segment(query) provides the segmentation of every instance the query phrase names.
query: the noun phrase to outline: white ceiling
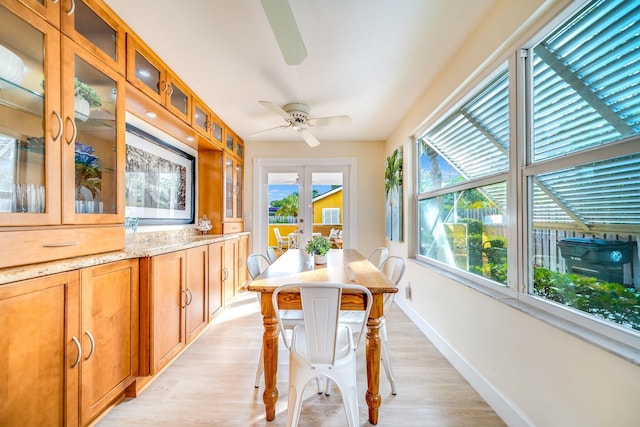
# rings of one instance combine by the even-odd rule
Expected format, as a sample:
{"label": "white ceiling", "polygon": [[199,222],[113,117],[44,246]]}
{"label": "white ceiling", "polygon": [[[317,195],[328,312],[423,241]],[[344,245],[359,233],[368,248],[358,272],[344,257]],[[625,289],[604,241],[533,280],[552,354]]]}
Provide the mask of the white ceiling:
{"label": "white ceiling", "polygon": [[[280,106],[292,102],[303,102],[311,106],[311,117],[350,115],[352,124],[315,128],[313,132],[319,140],[385,140],[436,74],[440,73],[458,47],[469,35],[497,0],[289,0],[309,56],[298,66],[286,66],[259,0],[104,0],[109,5],[218,116],[242,138],[249,141],[252,133],[284,124],[281,118],[257,103],[266,99]],[[300,139],[295,131],[286,128],[255,139],[264,140],[283,140]]]}

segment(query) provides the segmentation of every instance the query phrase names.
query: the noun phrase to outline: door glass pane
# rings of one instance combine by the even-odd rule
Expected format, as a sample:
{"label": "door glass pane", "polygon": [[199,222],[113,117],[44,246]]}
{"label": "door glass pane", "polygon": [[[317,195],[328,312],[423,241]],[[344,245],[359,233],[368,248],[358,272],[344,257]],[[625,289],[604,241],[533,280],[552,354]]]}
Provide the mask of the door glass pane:
{"label": "door glass pane", "polygon": [[9,12],[4,7],[0,7],[0,94],[0,212],[45,212],[45,162],[44,117],[44,35]]}
{"label": "door glass pane", "polygon": [[226,146],[229,150],[233,151],[234,149],[234,139],[232,135],[228,134],[226,136]]}
{"label": "door glass pane", "polygon": [[296,247],[297,239],[295,238],[298,234],[299,186],[299,174],[296,172],[279,172],[275,173],[268,173],[268,240],[269,246],[278,246],[285,250],[289,248]]}
{"label": "door glass pane", "polygon": [[188,98],[186,94],[177,86],[173,83],[171,83],[171,96],[170,101],[172,106],[178,110],[186,116],[188,112]]}
{"label": "door glass pane", "polygon": [[316,236],[320,235],[330,239],[333,248],[342,247],[343,209],[343,175],[339,172],[312,172],[312,205],[313,211],[312,232],[312,236]]}
{"label": "door glass pane", "polygon": [[156,68],[143,56],[138,52],[136,52],[135,59],[135,72],[136,78],[143,82],[147,86],[157,93],[160,93],[160,71]]}
{"label": "door glass pane", "polygon": [[89,40],[97,47],[113,59],[117,61],[116,42],[117,32],[103,20],[81,0],[75,0],[75,17],[74,22],[75,30]]}
{"label": "door glass pane", "polygon": [[80,58],[76,58],[75,65],[76,86],[75,109],[75,123],[78,130],[75,145],[75,169],[76,213],[116,213],[116,196],[117,192],[116,179],[116,84],[114,80],[94,68]]}

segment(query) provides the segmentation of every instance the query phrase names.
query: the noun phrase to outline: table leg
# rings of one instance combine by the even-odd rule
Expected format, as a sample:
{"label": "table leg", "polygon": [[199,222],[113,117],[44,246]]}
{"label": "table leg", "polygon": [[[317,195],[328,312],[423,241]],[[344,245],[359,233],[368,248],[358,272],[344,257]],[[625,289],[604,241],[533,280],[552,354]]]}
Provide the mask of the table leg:
{"label": "table leg", "polygon": [[265,406],[267,422],[275,419],[275,413],[276,403],[278,399],[277,380],[278,352],[278,327],[277,318],[265,315],[263,318],[264,329],[263,340],[263,350],[264,377],[265,387],[263,395],[263,399]]}
{"label": "table leg", "polygon": [[381,404],[381,397],[379,393],[380,364],[381,356],[381,343],[379,331],[381,326],[382,306],[382,294],[375,294],[374,300],[370,316],[367,321],[366,350],[367,381],[368,387],[366,395],[366,401],[369,408],[369,422],[375,426],[378,421],[378,410]]}

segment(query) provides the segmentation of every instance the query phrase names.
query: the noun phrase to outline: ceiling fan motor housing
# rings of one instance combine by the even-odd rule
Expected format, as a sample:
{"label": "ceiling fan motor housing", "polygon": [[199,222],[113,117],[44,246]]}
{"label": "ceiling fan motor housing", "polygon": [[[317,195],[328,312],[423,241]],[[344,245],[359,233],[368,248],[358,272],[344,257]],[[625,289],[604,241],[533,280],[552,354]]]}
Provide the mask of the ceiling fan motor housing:
{"label": "ceiling fan motor housing", "polygon": [[283,106],[283,110],[289,114],[293,118],[296,123],[305,124],[309,116],[310,108],[306,104],[300,103],[290,103]]}

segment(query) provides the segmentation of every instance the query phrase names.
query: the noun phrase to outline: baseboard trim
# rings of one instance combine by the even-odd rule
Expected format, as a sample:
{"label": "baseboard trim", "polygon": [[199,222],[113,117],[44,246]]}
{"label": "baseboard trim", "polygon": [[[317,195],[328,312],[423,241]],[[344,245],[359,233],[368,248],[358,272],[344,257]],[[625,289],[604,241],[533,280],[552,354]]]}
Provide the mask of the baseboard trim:
{"label": "baseboard trim", "polygon": [[470,384],[494,410],[508,426],[515,427],[534,427],[534,423],[515,405],[508,399],[497,389],[461,355],[435,330],[402,298],[395,298],[394,302],[413,322],[419,329],[436,347],[452,365]]}

